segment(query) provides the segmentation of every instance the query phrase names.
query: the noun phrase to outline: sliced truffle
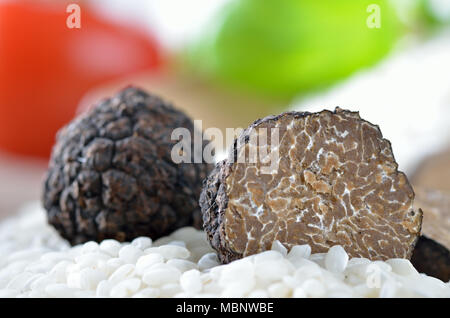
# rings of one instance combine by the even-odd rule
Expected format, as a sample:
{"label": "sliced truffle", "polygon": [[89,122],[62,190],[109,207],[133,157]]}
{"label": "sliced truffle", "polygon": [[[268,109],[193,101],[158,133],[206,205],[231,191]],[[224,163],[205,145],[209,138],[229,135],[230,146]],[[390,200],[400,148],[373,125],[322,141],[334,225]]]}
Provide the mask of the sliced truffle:
{"label": "sliced truffle", "polygon": [[[390,258],[410,258],[421,228],[422,212],[413,210],[414,192],[405,175],[398,171],[389,140],[384,139],[378,127],[360,118],[358,113],[338,108],[333,112],[327,110],[317,113],[287,112],[277,116],[270,116],[255,122],[236,139],[227,159],[217,164],[205,182],[200,199],[205,230],[212,247],[217,250],[220,260],[224,263],[269,249],[273,241],[278,240],[288,248],[298,244],[310,244],[313,252],[325,252],[333,245],[342,245],[351,257],[364,257],[374,260],[384,260]],[[278,169],[267,170],[267,157],[257,156],[255,161],[251,161],[251,153],[264,154],[264,149],[269,149],[268,155],[278,151]],[[267,132],[267,143],[255,143],[252,134],[263,134]],[[279,145],[272,146],[272,132],[278,128]]]}
{"label": "sliced truffle", "polygon": [[[191,225],[201,228],[201,216],[198,200],[201,190],[201,183],[211,169],[207,163],[185,163],[175,164],[171,157],[172,146],[179,140],[171,140],[171,133],[176,128],[186,128],[194,135],[194,126],[191,119],[162,100],[139,89],[131,87],[120,92],[112,98],[104,100],[66,126],[58,133],[57,141],[52,153],[43,191],[43,204],[48,213],[48,220],[64,238],[74,244],[92,240],[100,241],[107,238],[113,238],[121,241],[130,240],[139,236],[148,236],[154,239],[167,234],[180,227]],[[193,149],[191,159],[195,158]]]}
{"label": "sliced truffle", "polygon": [[445,282],[450,281],[450,251],[442,245],[431,239],[425,236],[421,236],[416,245],[412,255],[411,262],[418,271],[437,278]]}

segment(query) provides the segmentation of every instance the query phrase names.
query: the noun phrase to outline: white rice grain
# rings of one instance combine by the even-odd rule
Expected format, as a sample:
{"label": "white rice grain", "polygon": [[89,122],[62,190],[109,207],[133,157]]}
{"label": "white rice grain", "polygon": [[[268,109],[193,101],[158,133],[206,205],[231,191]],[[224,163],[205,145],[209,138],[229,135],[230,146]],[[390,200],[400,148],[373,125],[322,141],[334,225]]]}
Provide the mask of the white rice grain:
{"label": "white rice grain", "polygon": [[135,272],[135,265],[131,264],[126,264],[121,266],[115,270],[113,274],[108,278],[108,281],[113,284],[115,284],[127,278],[131,278],[134,276]]}
{"label": "white rice grain", "polygon": [[201,257],[197,264],[200,270],[204,270],[212,268],[219,265],[219,261],[217,255],[214,253],[207,253]]}
{"label": "white rice grain", "polygon": [[113,287],[112,288],[110,292],[110,296],[114,298],[118,298],[129,297],[133,295],[140,287],[142,282],[140,279],[134,278],[130,278],[132,279],[127,279],[120,282]]}
{"label": "white rice grain", "polygon": [[145,271],[146,273],[147,269],[156,264],[163,263],[164,261],[164,257],[159,254],[154,253],[146,255],[140,257],[137,261],[136,266],[136,270],[139,275],[142,275]]}
{"label": "white rice grain", "polygon": [[124,263],[131,264],[136,264],[136,262],[139,258],[139,257],[143,255],[143,251],[141,249],[134,245],[124,245],[119,251],[119,255],[118,253],[119,259],[121,259]]}
{"label": "white rice grain", "polygon": [[345,269],[348,263],[349,258],[348,255],[342,247],[342,246],[337,245],[331,247],[325,257],[325,268],[332,272],[339,273],[343,272]]}
{"label": "white rice grain", "polygon": [[136,247],[143,251],[144,250],[152,246],[152,239],[148,237],[137,237],[139,238],[135,238],[131,243],[131,245]]}
{"label": "white rice grain", "polygon": [[118,241],[110,239],[105,239],[107,240],[103,240],[100,244],[100,250],[108,254],[113,257],[114,257],[118,256],[119,250],[120,250],[122,246]]}
{"label": "white rice grain", "polygon": [[198,267],[196,263],[187,260],[181,259],[171,259],[166,262],[167,264],[176,268],[182,273],[183,273],[190,270],[197,269]]}
{"label": "white rice grain", "polygon": [[292,247],[287,256],[287,257],[291,262],[295,263],[301,259],[307,259],[310,257],[311,253],[311,247],[308,245],[299,245]]}
{"label": "white rice grain", "polygon": [[195,269],[192,269],[182,274],[180,278],[180,283],[181,287],[185,293],[186,292],[189,295],[194,295],[200,293],[202,289],[202,284],[199,271]]}
{"label": "white rice grain", "polygon": [[272,250],[280,252],[283,256],[285,256],[287,255],[287,251],[286,247],[279,241],[277,240],[273,242],[271,248]]}
{"label": "white rice grain", "polygon": [[285,246],[276,240],[270,250],[223,265],[219,264],[218,258],[207,242],[204,233],[188,226],[154,242],[150,238],[140,237],[127,244],[109,239],[99,243],[91,242],[71,247],[46,223],[45,214],[39,207],[34,206],[23,213],[0,223],[0,255],[7,255],[0,259],[0,297],[176,297],[450,297],[450,284],[417,272],[410,262],[404,259],[392,259],[385,261],[373,261],[363,258],[349,258],[341,246],[334,246],[326,253],[311,254],[309,245],[295,246],[288,252]]}
{"label": "white rice grain", "polygon": [[392,271],[397,274],[404,276],[414,276],[419,275],[418,271],[414,268],[410,261],[403,259],[395,258],[397,259],[390,259],[385,262],[390,265],[392,267]]}
{"label": "white rice grain", "polygon": [[153,287],[157,287],[169,283],[177,283],[181,274],[179,270],[171,268],[156,268],[148,271],[144,274],[142,278],[145,283],[149,286]]}

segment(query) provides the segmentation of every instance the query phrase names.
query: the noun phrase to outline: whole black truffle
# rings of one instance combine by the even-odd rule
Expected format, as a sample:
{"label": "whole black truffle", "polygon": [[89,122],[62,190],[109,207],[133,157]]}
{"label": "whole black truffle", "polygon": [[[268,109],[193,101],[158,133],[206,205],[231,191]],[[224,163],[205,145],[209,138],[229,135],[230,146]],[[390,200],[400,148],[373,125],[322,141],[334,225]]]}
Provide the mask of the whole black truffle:
{"label": "whole black truffle", "polygon": [[[217,250],[220,260],[225,263],[269,249],[274,241],[278,240],[289,249],[294,245],[309,244],[314,253],[326,252],[332,245],[342,245],[350,257],[364,257],[374,260],[384,260],[390,258],[410,258],[421,229],[422,212],[413,209],[414,192],[405,175],[398,170],[389,141],[384,139],[378,127],[360,118],[358,113],[336,108],[335,112],[327,111],[312,113],[289,112],[259,120],[246,129],[234,143],[228,158],[217,164],[207,180],[200,198],[205,230],[213,248]],[[268,137],[264,138],[252,139],[252,135]],[[276,164],[276,168],[271,168],[270,160]],[[272,138],[277,130],[278,138]]]}
{"label": "whole black truffle", "polygon": [[72,245],[91,240],[100,241],[109,237],[123,242],[139,236],[148,236],[154,239],[165,235],[180,227],[191,225],[201,229],[201,216],[198,202],[202,181],[208,174],[210,165],[202,163],[174,163],[171,157],[172,147],[178,140],[171,140],[171,134],[174,129],[180,127],[187,128],[193,135],[194,129],[192,120],[166,102],[137,88],[130,87],[123,90],[113,97],[102,101],[59,131],[56,144],[53,149],[44,186],[43,203],[48,213],[48,220]]}

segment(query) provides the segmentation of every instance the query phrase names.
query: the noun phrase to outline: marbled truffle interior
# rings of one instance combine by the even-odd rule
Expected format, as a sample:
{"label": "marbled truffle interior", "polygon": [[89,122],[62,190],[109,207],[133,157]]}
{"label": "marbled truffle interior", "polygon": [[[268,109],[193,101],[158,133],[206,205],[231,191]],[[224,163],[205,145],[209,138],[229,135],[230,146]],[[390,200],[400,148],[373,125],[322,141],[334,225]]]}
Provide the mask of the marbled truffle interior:
{"label": "marbled truffle interior", "polygon": [[[236,140],[228,158],[218,164],[208,178],[200,199],[203,214],[204,226],[213,247],[218,251],[221,261],[226,263],[239,258],[269,249],[274,240],[278,240],[289,248],[298,244],[310,244],[314,253],[326,252],[331,246],[341,244],[351,257],[365,257],[373,260],[393,258],[410,258],[421,228],[422,212],[413,210],[414,193],[405,175],[398,171],[389,141],[383,138],[378,127],[360,118],[359,113],[337,109],[333,112],[306,113],[290,112],[256,121]],[[266,144],[252,142],[249,136],[253,133],[259,134],[260,128],[267,128],[268,136],[267,141],[270,151],[278,151],[278,168],[264,174],[262,169],[268,165],[259,158],[255,163],[236,160],[243,154],[253,153]],[[271,146],[271,131],[278,127],[279,137],[279,147]]]}

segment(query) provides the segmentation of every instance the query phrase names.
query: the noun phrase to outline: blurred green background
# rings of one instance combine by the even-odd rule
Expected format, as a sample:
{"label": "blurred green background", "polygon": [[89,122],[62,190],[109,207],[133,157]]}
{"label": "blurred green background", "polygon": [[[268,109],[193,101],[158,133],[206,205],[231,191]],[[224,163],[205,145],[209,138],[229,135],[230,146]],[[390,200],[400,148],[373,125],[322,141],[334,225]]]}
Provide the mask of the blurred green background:
{"label": "blurred green background", "polygon": [[237,88],[256,91],[261,94],[288,98],[309,90],[325,87],[363,67],[371,66],[389,53],[397,41],[405,32],[405,27],[398,18],[395,10],[388,0],[321,0],[282,0],[276,1],[242,0],[230,3],[218,16],[191,50],[190,60],[197,71]]}

